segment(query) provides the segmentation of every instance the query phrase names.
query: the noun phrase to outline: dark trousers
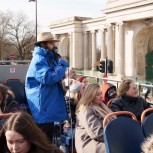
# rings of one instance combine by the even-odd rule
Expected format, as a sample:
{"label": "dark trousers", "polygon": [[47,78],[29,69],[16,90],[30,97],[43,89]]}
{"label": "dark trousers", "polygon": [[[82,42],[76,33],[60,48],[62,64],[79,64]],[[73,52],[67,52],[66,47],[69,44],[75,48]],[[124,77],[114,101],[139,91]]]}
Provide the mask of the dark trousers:
{"label": "dark trousers", "polygon": [[54,123],[37,123],[37,124],[47,136],[49,139],[52,144],[54,130]]}

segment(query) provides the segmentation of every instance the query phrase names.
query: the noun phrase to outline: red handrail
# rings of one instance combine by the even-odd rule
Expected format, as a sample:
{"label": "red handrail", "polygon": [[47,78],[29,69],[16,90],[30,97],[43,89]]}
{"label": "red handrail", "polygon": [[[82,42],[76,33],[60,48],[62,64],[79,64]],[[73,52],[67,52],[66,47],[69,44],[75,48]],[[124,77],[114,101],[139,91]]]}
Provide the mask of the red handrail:
{"label": "red handrail", "polygon": [[145,110],[144,110],[141,115],[141,123],[144,122],[146,114],[147,113],[151,111],[153,111],[153,108],[149,108]]}
{"label": "red handrail", "polygon": [[115,115],[130,115],[133,120],[137,121],[137,119],[135,115],[131,112],[127,111],[120,111],[116,112],[113,112],[107,115],[106,116],[103,121],[103,128],[106,126],[110,118]]}
{"label": "red handrail", "polygon": [[21,82],[22,82],[20,78],[9,78],[4,81],[6,84],[8,81],[15,80]]}

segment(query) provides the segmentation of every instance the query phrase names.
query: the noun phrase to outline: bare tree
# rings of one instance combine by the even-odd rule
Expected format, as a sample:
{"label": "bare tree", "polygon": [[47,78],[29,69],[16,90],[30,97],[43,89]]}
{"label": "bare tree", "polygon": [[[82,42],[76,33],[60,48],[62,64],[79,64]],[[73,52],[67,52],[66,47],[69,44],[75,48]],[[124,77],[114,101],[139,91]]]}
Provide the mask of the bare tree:
{"label": "bare tree", "polygon": [[16,14],[15,14],[11,20],[8,25],[8,37],[9,43],[15,47],[17,52],[17,55],[19,59],[29,59],[31,56],[31,51],[32,47],[31,42],[33,42],[35,39],[35,29],[34,22],[32,21],[28,21],[28,19],[26,15],[24,13],[20,12]]}
{"label": "bare tree", "polygon": [[7,47],[7,42],[8,28],[8,23],[9,25],[11,18],[12,20],[13,15],[12,17],[12,13],[7,11],[6,13],[2,12],[0,12],[0,60],[2,57],[2,52],[3,54],[5,49],[6,51],[6,49],[8,46]]}

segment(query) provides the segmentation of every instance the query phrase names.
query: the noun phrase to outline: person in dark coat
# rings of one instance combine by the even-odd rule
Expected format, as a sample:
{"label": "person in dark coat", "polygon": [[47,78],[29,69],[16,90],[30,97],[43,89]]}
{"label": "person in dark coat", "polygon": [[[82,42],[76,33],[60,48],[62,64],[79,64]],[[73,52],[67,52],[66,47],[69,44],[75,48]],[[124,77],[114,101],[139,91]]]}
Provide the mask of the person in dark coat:
{"label": "person in dark coat", "polygon": [[[15,96],[13,92],[6,86],[2,84],[0,84],[0,114],[9,113],[18,111],[20,109],[19,104],[15,99],[14,101]],[[3,118],[5,117],[1,118],[0,119],[0,129],[4,123],[5,122],[7,118]]]}
{"label": "person in dark coat", "polygon": [[140,122],[141,118],[141,115],[144,110],[150,107],[151,107],[149,103],[145,101],[142,97],[138,95],[138,91],[136,86],[134,82],[134,80],[130,79],[126,79],[122,81],[118,89],[118,97],[113,100],[109,106],[110,109],[115,112],[118,111],[129,111],[133,113],[137,118]]}
{"label": "person in dark coat", "polygon": [[15,99],[14,101],[15,96],[13,92],[6,86],[2,84],[0,84],[0,114],[5,113],[15,112],[19,110],[19,104]]}
{"label": "person in dark coat", "polygon": [[103,102],[107,105],[108,102],[112,99],[116,97],[117,97],[117,91],[116,86],[110,83],[105,83],[105,81],[102,85],[102,98]]}

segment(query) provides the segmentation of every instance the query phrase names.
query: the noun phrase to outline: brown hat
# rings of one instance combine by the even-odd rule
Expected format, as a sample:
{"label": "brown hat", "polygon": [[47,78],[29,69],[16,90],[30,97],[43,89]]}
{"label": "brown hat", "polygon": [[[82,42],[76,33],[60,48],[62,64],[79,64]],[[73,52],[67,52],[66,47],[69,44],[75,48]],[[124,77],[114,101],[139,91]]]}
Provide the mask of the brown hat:
{"label": "brown hat", "polygon": [[61,40],[55,40],[53,34],[52,34],[49,32],[44,32],[40,33],[37,37],[37,42],[34,43],[36,44],[42,42],[51,41],[55,42],[59,42]]}

